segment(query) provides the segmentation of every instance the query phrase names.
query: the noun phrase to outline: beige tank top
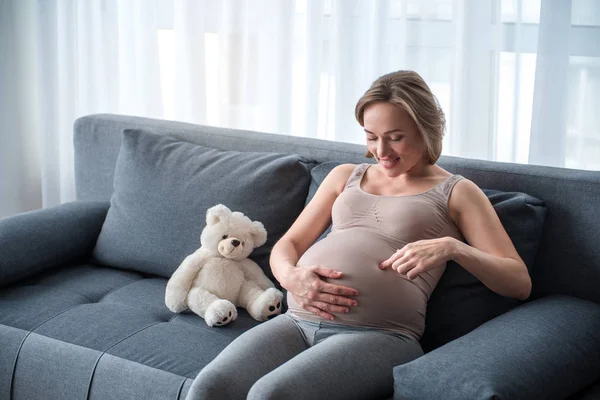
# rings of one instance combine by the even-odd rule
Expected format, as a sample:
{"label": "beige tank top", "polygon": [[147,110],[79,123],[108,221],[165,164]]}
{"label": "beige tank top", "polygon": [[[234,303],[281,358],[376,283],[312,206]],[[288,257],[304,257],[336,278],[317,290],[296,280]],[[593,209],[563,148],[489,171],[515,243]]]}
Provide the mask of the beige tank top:
{"label": "beige tank top", "polygon": [[[427,301],[446,268],[445,263],[420,275],[412,281],[390,268],[383,270],[378,269],[379,263],[387,259],[398,249],[411,242],[448,236],[464,241],[459,230],[449,217],[448,200],[453,187],[463,176],[452,175],[431,189],[417,195],[393,196],[381,196],[368,193],[362,190],[361,181],[370,164],[360,164],[355,167],[343,190],[334,203],[332,210],[332,230],[325,238],[311,246],[299,259],[297,267],[319,265],[342,271],[344,276],[339,279],[328,279],[329,282],[352,287],[358,290],[359,294],[356,298],[358,306],[351,308],[349,313],[336,314],[333,323],[388,330],[404,334],[419,340],[424,331]],[[320,317],[302,308],[294,299],[292,295],[287,293],[288,313],[298,318],[313,321],[326,321]]]}

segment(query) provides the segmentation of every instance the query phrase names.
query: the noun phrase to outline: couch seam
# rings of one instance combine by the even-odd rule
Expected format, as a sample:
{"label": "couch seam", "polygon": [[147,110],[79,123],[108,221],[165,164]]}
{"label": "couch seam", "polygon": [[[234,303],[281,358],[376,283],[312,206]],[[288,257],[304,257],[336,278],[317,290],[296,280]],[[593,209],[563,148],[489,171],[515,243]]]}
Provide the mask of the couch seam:
{"label": "couch seam", "polygon": [[[126,340],[136,334],[142,331],[158,324],[163,323],[161,320],[161,322],[157,322],[144,327],[134,332],[122,339],[111,345],[107,349],[103,350],[99,357],[98,357],[94,366],[89,380],[86,399],[90,400],[89,399],[91,394],[91,388],[97,367],[100,361],[107,352],[107,351]],[[146,364],[141,364],[144,365]]]}
{"label": "couch seam", "polygon": [[[162,324],[167,324],[170,322],[160,321],[142,328],[126,337],[104,350],[100,358],[107,354],[109,350],[113,348],[124,341],[137,334],[145,330],[157,325]],[[169,373],[176,375],[175,373],[158,368],[139,362],[118,356],[110,354],[112,356],[125,360],[143,365],[147,367],[153,368],[157,370]],[[192,379],[186,376],[179,375],[187,379]],[[227,336],[219,333],[221,335],[228,338]],[[175,315],[178,316],[179,314]]]}
{"label": "couch seam", "polygon": [[29,331],[25,337],[22,340],[19,346],[19,348],[15,356],[15,360],[14,360],[12,373],[10,382],[9,393],[9,398],[12,399],[14,398],[14,381],[16,373],[16,368],[20,354],[20,352],[22,348],[25,341],[32,332],[33,331]]}
{"label": "couch seam", "polygon": [[177,400],[180,400],[182,391],[185,384],[188,378],[185,378],[185,376],[180,386],[177,396]]}
{"label": "couch seam", "polygon": [[[45,321],[41,323],[30,331],[30,333],[33,333],[43,325],[57,317],[77,307],[88,304],[90,303],[81,303],[68,308],[57,314],[53,316]],[[47,335],[42,335],[45,336]]]}
{"label": "couch seam", "polygon": [[[23,339],[16,354],[11,377],[9,393],[11,399],[14,398],[14,381],[16,373],[16,367],[18,363],[19,356],[23,346],[27,338],[37,329],[46,323],[64,313],[81,305],[82,304],[77,304],[55,315],[43,322],[36,326],[35,328],[31,329]],[[46,335],[41,335],[44,336]]]}
{"label": "couch seam", "polygon": [[116,292],[117,291],[127,287],[130,285],[137,283],[148,278],[141,278],[139,279],[134,281],[120,287],[112,290],[107,293],[98,300],[97,299],[96,303],[100,303],[102,301],[108,296]]}
{"label": "couch seam", "polygon": [[[195,327],[204,331],[208,331],[223,337],[227,339],[231,339],[230,337],[224,334],[217,331],[215,331],[207,327],[202,326],[198,326],[186,323],[187,322],[181,322],[182,324],[186,324],[190,326]],[[167,322],[171,322],[174,318],[173,318]],[[181,314],[176,314],[179,315]]]}
{"label": "couch seam", "polygon": [[[97,359],[93,369],[92,374],[88,388],[88,394],[87,398],[88,400],[91,393],[91,385],[98,365],[101,359],[107,352],[109,350],[118,344],[139,332],[151,327],[166,322],[157,322],[141,329],[135,332],[106,349]],[[184,378],[183,379],[183,383],[181,384],[178,396],[180,395],[187,379],[193,379],[186,376],[181,375],[132,360],[114,355],[110,355],[121,360],[133,363],[165,373]],[[26,339],[35,331],[30,330],[21,342],[14,361],[12,376],[11,376],[9,392],[10,399],[14,399],[14,382],[17,362],[22,348]],[[75,346],[83,347],[79,345],[71,343],[45,335],[37,334],[50,339],[71,344]],[[38,325],[35,329],[54,318],[53,317]],[[77,306],[69,308],[71,309],[77,307]],[[67,309],[63,312],[69,311]],[[85,347],[92,350],[91,348]]]}
{"label": "couch seam", "polygon": [[104,354],[103,352],[97,359],[91,372],[90,379],[89,377],[89,382],[87,391],[86,400],[89,400],[90,398],[91,392],[91,388],[93,381],[94,375],[95,377],[95,372],[99,363],[100,360]]}
{"label": "couch seam", "polygon": [[[194,325],[186,323],[187,322],[181,322],[182,324],[186,324],[192,326],[194,326],[204,331],[208,331],[221,336],[225,338],[230,339],[230,337],[220,332],[211,329],[201,325],[199,326]],[[174,315],[170,320],[165,322],[166,323],[170,323],[182,314],[184,312],[179,312]]]}
{"label": "couch seam", "polygon": [[77,295],[83,298],[89,302],[92,303],[95,301],[82,294],[72,290],[64,289],[63,288],[45,284],[36,283],[30,286],[39,286],[49,288],[54,290],[58,289],[63,291]]}
{"label": "couch seam", "polygon": [[[13,394],[14,386],[14,381],[16,373],[16,368],[21,350],[27,338],[43,325],[57,317],[75,308],[89,303],[81,303],[68,308],[46,320],[42,322],[29,331],[22,341],[16,354],[12,372],[9,391],[11,400],[14,396]],[[92,371],[92,374],[88,385],[87,396],[88,400],[91,393],[91,387],[97,366],[104,355],[112,348],[136,334],[153,326],[167,322],[160,321],[144,327],[134,332],[105,349],[97,359]],[[110,293],[142,280],[141,279],[123,286],[112,291]],[[170,372],[141,363],[137,363],[139,364],[165,372]],[[63,342],[63,340],[58,339],[45,335],[40,335],[46,337]],[[138,362],[115,356],[131,362]],[[176,314],[171,320],[178,316],[180,314]],[[185,380],[189,378],[184,376]],[[181,386],[180,391],[181,391],[183,386]]]}

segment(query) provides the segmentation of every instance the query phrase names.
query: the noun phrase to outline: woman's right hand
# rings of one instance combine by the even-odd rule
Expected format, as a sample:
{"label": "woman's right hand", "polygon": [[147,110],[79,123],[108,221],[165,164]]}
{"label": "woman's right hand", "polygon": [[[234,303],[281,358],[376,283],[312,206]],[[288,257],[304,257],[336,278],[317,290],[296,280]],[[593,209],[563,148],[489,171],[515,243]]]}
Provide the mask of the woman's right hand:
{"label": "woman's right hand", "polygon": [[333,320],[335,316],[331,313],[346,313],[350,311],[350,307],[356,306],[358,304],[356,300],[347,296],[354,296],[358,295],[358,290],[346,286],[338,285],[326,282],[320,277],[335,279],[342,277],[342,272],[316,265],[314,266],[296,267],[291,270],[283,286],[286,289],[292,294],[297,303],[305,309],[325,319]]}

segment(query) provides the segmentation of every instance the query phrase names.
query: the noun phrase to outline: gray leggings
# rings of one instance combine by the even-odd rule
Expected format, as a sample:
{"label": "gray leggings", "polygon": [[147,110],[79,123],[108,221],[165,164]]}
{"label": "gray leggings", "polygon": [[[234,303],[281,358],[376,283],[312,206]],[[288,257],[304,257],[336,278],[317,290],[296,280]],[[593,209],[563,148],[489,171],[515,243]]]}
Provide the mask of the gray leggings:
{"label": "gray leggings", "polygon": [[284,314],[249,330],[237,338],[200,372],[190,388],[187,400],[247,399],[371,399],[384,398],[393,395],[392,367],[408,362],[421,356],[423,352],[418,342],[403,335],[368,329],[343,326],[324,322],[319,323],[300,320]]}

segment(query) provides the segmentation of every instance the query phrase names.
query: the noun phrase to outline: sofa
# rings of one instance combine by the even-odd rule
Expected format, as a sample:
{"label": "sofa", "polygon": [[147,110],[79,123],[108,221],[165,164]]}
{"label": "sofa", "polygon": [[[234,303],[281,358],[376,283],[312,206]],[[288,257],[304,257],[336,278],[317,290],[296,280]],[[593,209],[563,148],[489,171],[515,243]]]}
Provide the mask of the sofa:
{"label": "sofa", "polygon": [[[364,158],[364,146],[284,135],[228,129],[122,115],[100,114],[81,117],[74,122],[76,201],[4,218],[0,223],[0,399],[184,399],[197,373],[237,336],[259,323],[241,309],[237,319],[224,327],[208,327],[201,318],[188,311],[174,315],[164,304],[166,282],[182,260],[198,247],[207,208],[220,202],[265,224],[269,240],[250,256],[274,279],[268,264],[269,251],[298,215],[328,172],[338,164],[372,162]],[[451,261],[429,301],[425,332],[421,342],[426,354],[413,361],[393,368],[394,399],[600,399],[600,172],[506,163],[442,156],[438,164],[450,172],[463,175],[478,184],[488,196],[532,276],[533,288],[531,297],[523,302],[498,296]]]}

